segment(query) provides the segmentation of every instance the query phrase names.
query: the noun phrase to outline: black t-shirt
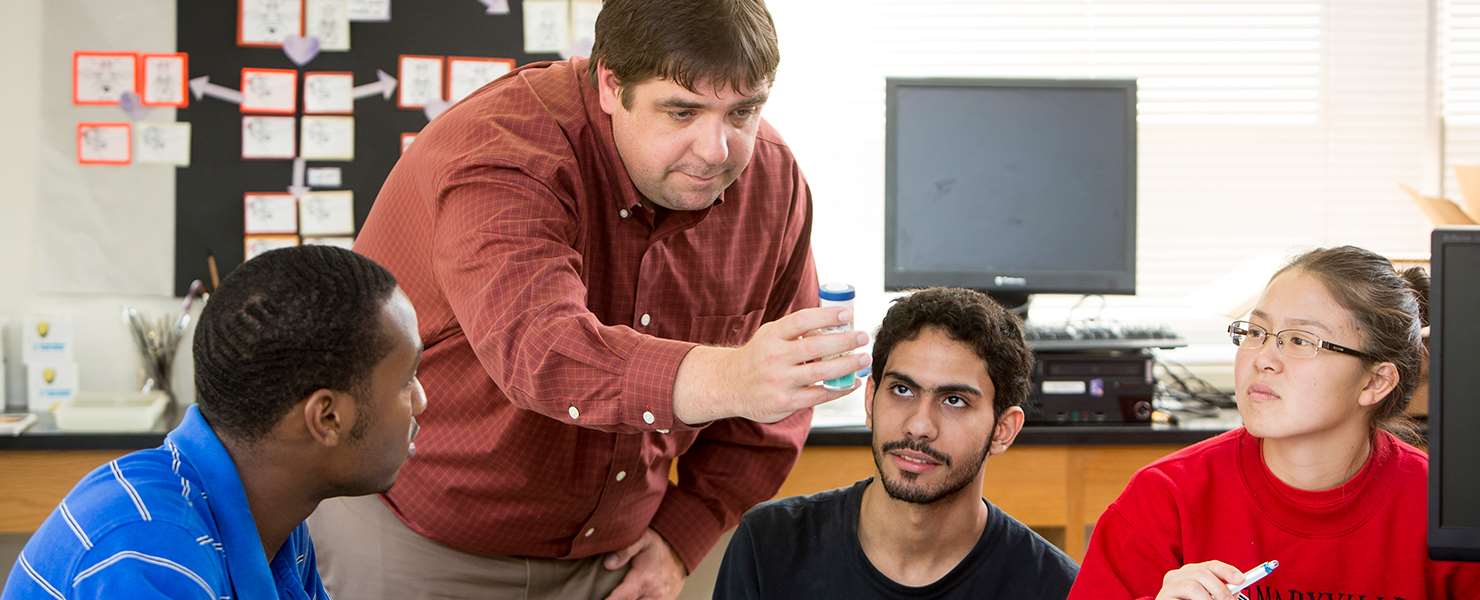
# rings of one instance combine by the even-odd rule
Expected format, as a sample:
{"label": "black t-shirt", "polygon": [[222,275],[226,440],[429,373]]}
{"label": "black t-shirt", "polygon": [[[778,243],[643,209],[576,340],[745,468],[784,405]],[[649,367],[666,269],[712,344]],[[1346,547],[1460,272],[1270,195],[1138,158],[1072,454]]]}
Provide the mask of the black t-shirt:
{"label": "black t-shirt", "polygon": [[715,586],[714,599],[767,600],[787,598],[910,598],[957,598],[1025,600],[1066,598],[1079,568],[1069,557],[1018,521],[988,502],[988,522],[978,542],[961,562],[940,579],[920,588],[902,585],[889,579],[871,564],[858,541],[858,523],[862,498],[871,478],[846,487],[809,496],[780,499],[757,506],[746,514],[729,543]]}

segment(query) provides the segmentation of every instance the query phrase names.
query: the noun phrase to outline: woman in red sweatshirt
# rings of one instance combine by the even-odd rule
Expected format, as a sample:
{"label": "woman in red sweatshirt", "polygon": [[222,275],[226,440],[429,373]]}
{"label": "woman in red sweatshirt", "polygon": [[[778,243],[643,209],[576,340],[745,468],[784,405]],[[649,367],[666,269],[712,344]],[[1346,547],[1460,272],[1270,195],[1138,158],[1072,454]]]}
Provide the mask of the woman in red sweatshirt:
{"label": "woman in red sweatshirt", "polygon": [[1243,582],[1243,571],[1276,559],[1280,566],[1243,592],[1251,600],[1373,600],[1480,599],[1480,566],[1430,561],[1425,550],[1428,456],[1388,431],[1404,426],[1403,412],[1420,377],[1423,352],[1420,330],[1426,323],[1428,276],[1419,268],[1398,274],[1388,260],[1363,249],[1350,246],[1312,251],[1299,257],[1273,277],[1247,321],[1235,321],[1228,330],[1238,349],[1235,362],[1236,401],[1245,426],[1176,452],[1141,469],[1099,519],[1070,600],[1141,599],[1230,600],[1227,583]]}

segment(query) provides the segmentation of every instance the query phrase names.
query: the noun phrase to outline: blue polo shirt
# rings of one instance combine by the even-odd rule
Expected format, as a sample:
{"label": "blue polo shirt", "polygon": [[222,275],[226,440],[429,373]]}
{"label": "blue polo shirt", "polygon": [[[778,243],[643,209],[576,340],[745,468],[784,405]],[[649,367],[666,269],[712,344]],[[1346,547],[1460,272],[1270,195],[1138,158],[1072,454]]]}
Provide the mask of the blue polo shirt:
{"label": "blue polo shirt", "polygon": [[295,529],[269,565],[235,464],[214,431],[193,405],[182,422],[159,448],[131,453],[92,471],[67,495],[26,544],[9,575],[1,599],[171,598],[216,600],[233,599],[252,600],[278,598],[305,600],[328,599],[317,571],[311,539],[304,523]]}

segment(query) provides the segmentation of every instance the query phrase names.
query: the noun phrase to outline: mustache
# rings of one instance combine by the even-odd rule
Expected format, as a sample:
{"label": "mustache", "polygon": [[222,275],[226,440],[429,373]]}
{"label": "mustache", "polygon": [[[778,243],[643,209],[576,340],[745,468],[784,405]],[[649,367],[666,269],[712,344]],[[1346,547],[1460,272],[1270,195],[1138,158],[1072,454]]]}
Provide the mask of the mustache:
{"label": "mustache", "polygon": [[896,450],[910,450],[924,454],[941,463],[946,466],[951,466],[952,462],[949,456],[929,446],[925,441],[905,439],[888,442],[881,446],[881,453],[887,453]]}
{"label": "mustache", "polygon": [[729,171],[729,164],[722,164],[715,166],[694,167],[686,166],[677,166],[671,170],[684,173],[695,177],[704,178],[709,178],[724,174]]}

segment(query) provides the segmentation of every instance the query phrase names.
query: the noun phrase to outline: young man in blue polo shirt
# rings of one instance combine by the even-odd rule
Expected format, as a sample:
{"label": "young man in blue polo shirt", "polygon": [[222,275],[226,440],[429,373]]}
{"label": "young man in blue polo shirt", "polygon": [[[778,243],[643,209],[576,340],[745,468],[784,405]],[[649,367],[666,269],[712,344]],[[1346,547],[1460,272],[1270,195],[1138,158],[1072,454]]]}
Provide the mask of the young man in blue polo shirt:
{"label": "young man in blue polo shirt", "polygon": [[416,375],[421,349],[413,307],[387,270],[352,252],[323,246],[307,246],[270,252],[247,262],[225,279],[202,313],[193,339],[198,400],[160,448],[128,454],[91,472],[68,494],[25,546],[7,580],[2,599],[185,598],[255,600],[265,598],[313,599],[328,598],[316,570],[313,547],[304,520],[324,498],[386,491],[414,448],[415,418],[425,407],[425,397]]}

